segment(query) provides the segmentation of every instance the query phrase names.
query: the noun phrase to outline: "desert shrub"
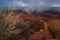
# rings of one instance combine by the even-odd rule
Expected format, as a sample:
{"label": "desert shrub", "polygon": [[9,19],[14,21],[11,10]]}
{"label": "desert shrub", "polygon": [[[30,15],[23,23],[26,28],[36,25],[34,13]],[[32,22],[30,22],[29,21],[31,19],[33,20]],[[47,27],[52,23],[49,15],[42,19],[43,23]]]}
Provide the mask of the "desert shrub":
{"label": "desert shrub", "polygon": [[31,22],[30,26],[32,27],[30,28],[36,32],[39,32],[41,30],[39,29],[44,29],[44,23],[42,22],[38,19],[33,19]]}
{"label": "desert shrub", "polygon": [[60,20],[58,20],[51,22],[49,25],[49,29],[53,36],[55,36],[55,38],[60,39]]}
{"label": "desert shrub", "polygon": [[[12,13],[10,13],[6,15],[1,17],[0,15],[0,39],[3,40],[25,40],[27,35],[29,35],[29,27],[30,29],[29,23],[28,23],[21,19],[19,19],[20,15],[16,15],[15,17]],[[3,18],[2,19],[2,17],[3,17]]]}

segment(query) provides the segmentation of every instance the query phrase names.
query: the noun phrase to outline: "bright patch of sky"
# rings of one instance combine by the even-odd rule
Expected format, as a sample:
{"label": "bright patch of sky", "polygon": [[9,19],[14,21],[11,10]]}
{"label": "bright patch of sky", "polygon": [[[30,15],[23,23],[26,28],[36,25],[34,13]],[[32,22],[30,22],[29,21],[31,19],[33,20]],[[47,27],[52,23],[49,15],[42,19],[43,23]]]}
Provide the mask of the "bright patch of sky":
{"label": "bright patch of sky", "polygon": [[31,8],[43,7],[60,7],[60,0],[0,0],[0,8],[4,8],[13,7],[11,6],[16,7],[25,7],[29,8],[33,9]]}

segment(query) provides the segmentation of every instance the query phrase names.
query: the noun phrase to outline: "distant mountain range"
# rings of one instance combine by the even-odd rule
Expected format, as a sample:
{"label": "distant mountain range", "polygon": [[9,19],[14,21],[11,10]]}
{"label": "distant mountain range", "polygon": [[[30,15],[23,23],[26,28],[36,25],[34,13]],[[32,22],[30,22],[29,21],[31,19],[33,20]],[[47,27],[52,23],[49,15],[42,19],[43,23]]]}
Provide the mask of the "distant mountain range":
{"label": "distant mountain range", "polygon": [[[31,9],[27,7],[18,7],[14,10],[23,10],[27,12],[31,11],[29,10],[34,11],[40,12],[51,11],[55,11],[60,12],[60,7],[39,7],[34,9],[34,8]],[[4,8],[0,8],[0,9],[5,10],[9,9],[5,7]]]}

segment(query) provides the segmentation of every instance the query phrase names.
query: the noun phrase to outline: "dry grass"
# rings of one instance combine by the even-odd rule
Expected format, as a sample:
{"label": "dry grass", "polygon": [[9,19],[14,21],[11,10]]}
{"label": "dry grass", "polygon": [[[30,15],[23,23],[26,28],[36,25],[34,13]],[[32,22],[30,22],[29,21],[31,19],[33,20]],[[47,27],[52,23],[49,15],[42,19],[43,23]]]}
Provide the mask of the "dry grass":
{"label": "dry grass", "polygon": [[[24,31],[29,30],[29,24],[25,22],[24,22],[24,20],[21,19],[19,19],[20,15],[16,15],[15,17],[14,14],[12,12],[7,14],[7,15],[0,13],[0,38],[1,40],[10,40],[11,39],[11,40],[17,39],[18,40],[17,38],[14,38],[16,36],[18,35],[19,36],[20,33],[23,33]],[[23,36],[26,34],[23,34]],[[27,34],[27,32],[25,32]],[[12,35],[14,35],[13,37]],[[22,36],[20,36],[21,38]],[[11,38],[9,39],[9,38]],[[12,37],[11,36],[12,36]],[[13,38],[13,39],[12,39]]]}
{"label": "dry grass", "polygon": [[60,40],[60,20],[56,20],[54,21],[49,23],[49,28],[53,36],[56,36],[54,37]]}
{"label": "dry grass", "polygon": [[[34,17],[33,14],[32,17],[28,15],[27,15],[27,17],[25,18],[25,16],[21,14],[14,15],[12,11],[8,13],[7,14],[3,13],[0,11],[0,38],[1,40],[25,40],[27,35],[29,37],[30,36],[30,33],[32,31],[32,33],[34,32],[34,33],[37,32],[37,34],[36,34],[37,36],[36,36],[36,39],[40,40],[40,38],[38,39],[38,37],[37,36],[41,36],[42,39],[42,35],[45,35],[46,33],[43,32],[42,35],[39,33],[40,29],[44,29],[44,27],[47,27],[47,25],[48,25],[48,28],[47,29],[49,28],[49,30],[48,31],[51,31],[52,33],[55,34],[56,37],[57,37],[58,40],[60,38],[60,20],[58,21],[57,19],[56,21],[52,21],[52,22],[50,22],[48,21],[49,23],[44,26],[44,23],[43,23],[40,21],[41,19],[38,18],[38,16],[37,17],[36,16]],[[48,38],[49,35],[47,31],[47,35],[46,34],[47,38]],[[35,35],[34,34],[32,34],[35,39]],[[21,15],[23,16],[21,17]],[[29,17],[28,16],[29,16]],[[25,19],[24,19],[25,18]],[[29,19],[30,18],[30,19]],[[49,25],[48,25],[49,24]],[[44,30],[45,31],[45,30]],[[50,32],[49,32],[50,33]],[[38,34],[39,33],[39,34]],[[38,34],[38,35],[37,34]],[[29,36],[28,35],[29,35]],[[46,38],[46,37],[45,37]],[[31,40],[31,39],[30,40]]]}

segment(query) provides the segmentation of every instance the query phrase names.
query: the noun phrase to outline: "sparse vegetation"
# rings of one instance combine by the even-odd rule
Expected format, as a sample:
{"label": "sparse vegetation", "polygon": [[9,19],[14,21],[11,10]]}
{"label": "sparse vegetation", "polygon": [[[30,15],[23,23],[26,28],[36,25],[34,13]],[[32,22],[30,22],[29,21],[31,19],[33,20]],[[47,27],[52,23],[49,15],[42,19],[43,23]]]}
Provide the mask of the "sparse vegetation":
{"label": "sparse vegetation", "polygon": [[[24,20],[21,19],[19,19],[20,15],[17,15],[15,16],[12,13],[10,13],[4,16],[1,12],[1,16],[0,16],[0,38],[1,40],[10,40],[11,39],[11,40],[19,40],[20,39],[22,40],[24,38],[24,36],[27,36],[28,35],[28,32],[30,27],[29,27],[29,23],[25,22]],[[18,36],[16,37],[16,36]],[[14,38],[12,39],[12,38]],[[23,38],[22,37],[23,37]],[[22,39],[21,38],[22,38]]]}
{"label": "sparse vegetation", "polygon": [[54,21],[49,24],[49,28],[52,33],[53,36],[55,36],[55,38],[60,39],[60,20],[56,20]]}
{"label": "sparse vegetation", "polygon": [[[10,10],[10,11],[0,11],[0,38],[1,40],[31,40],[31,39],[28,39],[28,38],[32,37],[32,40],[33,38],[36,38],[36,39],[40,40],[40,39],[43,39],[43,40],[46,39],[46,37],[45,36],[47,36],[47,38],[50,38],[48,37],[50,32],[53,37],[55,36],[55,38],[59,39],[60,38],[60,20],[58,19],[57,20],[53,18],[51,18],[51,19],[47,20],[47,17],[50,18],[51,17],[51,15],[54,17],[55,17],[55,16],[53,16],[52,14],[47,16],[47,17],[43,15],[43,17],[41,15],[43,14],[40,15],[40,16],[32,15],[32,14],[30,15],[30,14],[27,14],[27,13],[22,11],[21,13],[19,11],[18,12],[17,11],[15,12],[15,11],[12,11]],[[50,23],[47,24],[48,25],[48,30],[47,31],[45,31],[45,26],[44,26],[44,22],[46,22],[47,23],[47,21],[50,22]],[[50,20],[53,19],[57,21],[52,21],[51,23]],[[47,35],[45,35],[46,33],[47,32]],[[40,31],[40,30],[43,30],[43,31]],[[25,15],[24,13],[26,13]],[[49,33],[47,31],[49,31]],[[44,19],[46,19],[44,20]],[[42,37],[44,37],[42,38]],[[56,16],[57,17],[57,16]],[[46,17],[46,18],[45,17]],[[45,20],[46,20],[46,21]],[[49,24],[49,25],[48,24]],[[43,36],[44,35],[44,36]],[[52,38],[52,37],[51,38]],[[43,39],[44,38],[44,39]]]}

